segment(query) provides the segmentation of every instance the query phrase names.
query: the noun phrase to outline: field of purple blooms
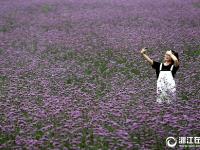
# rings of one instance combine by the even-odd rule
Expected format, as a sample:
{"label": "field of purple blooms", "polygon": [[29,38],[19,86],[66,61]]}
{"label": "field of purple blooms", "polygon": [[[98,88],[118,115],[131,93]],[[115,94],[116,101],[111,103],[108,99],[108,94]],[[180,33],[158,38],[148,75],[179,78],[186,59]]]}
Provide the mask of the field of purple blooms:
{"label": "field of purple blooms", "polygon": [[[0,0],[0,149],[85,149],[89,150],[128,149],[167,149],[165,141],[167,137],[172,136],[176,138],[181,137],[200,137],[200,32],[200,0],[58,0]],[[172,104],[156,104],[156,77],[155,70],[141,57],[140,50],[144,46],[149,48],[148,53],[153,60],[162,61],[166,50],[172,49],[178,52],[180,57],[180,66],[175,79],[177,86],[177,101]]]}

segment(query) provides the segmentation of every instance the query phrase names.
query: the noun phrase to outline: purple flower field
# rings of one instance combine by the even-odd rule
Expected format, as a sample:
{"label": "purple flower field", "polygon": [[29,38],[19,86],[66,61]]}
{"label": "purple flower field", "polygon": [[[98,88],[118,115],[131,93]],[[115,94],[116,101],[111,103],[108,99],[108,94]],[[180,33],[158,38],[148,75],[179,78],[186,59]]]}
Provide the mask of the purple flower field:
{"label": "purple flower field", "polygon": [[[104,150],[110,149],[125,150],[156,149],[160,150],[167,149],[165,141],[167,137],[200,137],[200,4],[199,0],[58,0],[0,0],[0,149],[71,149],[76,150],[80,149],[95,150],[99,149]],[[149,47],[148,53],[153,60],[162,61],[166,50],[173,49],[179,53],[180,61],[180,66],[175,79],[177,86],[177,100],[171,104],[156,104],[156,76],[155,71],[141,56],[140,51],[141,47]]]}

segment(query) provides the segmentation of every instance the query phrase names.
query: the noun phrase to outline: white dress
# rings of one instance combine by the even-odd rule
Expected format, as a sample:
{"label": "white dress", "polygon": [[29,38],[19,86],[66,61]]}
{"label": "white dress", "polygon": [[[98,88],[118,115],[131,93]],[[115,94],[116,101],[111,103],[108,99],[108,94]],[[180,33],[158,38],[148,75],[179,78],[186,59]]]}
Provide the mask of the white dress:
{"label": "white dress", "polygon": [[162,71],[162,62],[160,65],[160,71],[157,82],[157,97],[156,101],[159,103],[164,103],[162,102],[170,103],[171,103],[171,102],[176,100],[176,88],[175,81],[172,74],[172,70],[174,66],[172,65],[169,71]]}

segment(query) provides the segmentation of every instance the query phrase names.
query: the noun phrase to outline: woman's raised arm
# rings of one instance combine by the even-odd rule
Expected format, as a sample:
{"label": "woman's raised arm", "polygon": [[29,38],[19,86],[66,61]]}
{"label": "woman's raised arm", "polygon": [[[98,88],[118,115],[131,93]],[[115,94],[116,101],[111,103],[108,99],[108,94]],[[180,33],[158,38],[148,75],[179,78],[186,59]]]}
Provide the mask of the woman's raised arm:
{"label": "woman's raised arm", "polygon": [[173,54],[171,50],[166,52],[168,53],[167,54],[171,56],[171,57],[174,62],[174,64],[176,67],[179,66],[179,62],[177,57]]}
{"label": "woman's raised arm", "polygon": [[153,65],[153,60],[149,58],[149,57],[146,53],[147,48],[142,48],[141,53],[144,58],[152,65]]}

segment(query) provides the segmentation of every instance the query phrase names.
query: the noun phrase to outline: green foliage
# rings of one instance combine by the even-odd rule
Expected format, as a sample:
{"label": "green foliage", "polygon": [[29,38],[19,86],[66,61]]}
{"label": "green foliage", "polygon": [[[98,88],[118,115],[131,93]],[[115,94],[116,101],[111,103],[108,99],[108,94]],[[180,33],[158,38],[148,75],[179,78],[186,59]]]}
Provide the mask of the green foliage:
{"label": "green foliage", "polygon": [[117,63],[121,64],[125,64],[127,62],[127,58],[126,57],[121,55],[119,56],[117,55],[115,59],[116,59]]}
{"label": "green foliage", "polygon": [[85,71],[86,76],[87,75],[91,75],[92,73],[92,68],[86,68]]}
{"label": "green foliage", "polygon": [[[114,76],[118,74],[123,74],[123,78],[125,76],[124,80],[128,79],[132,79],[135,75],[140,75],[140,71],[134,67],[135,63],[133,60],[129,61],[126,56],[120,53],[114,53],[112,49],[107,49],[109,50],[102,51],[95,54],[83,54],[73,51],[69,51],[65,52],[62,56],[64,60],[73,60],[83,68],[84,73],[84,77],[80,78],[77,77],[76,74],[72,74],[68,76],[68,77],[64,79],[64,82],[66,86],[71,86],[78,85],[81,87],[81,91],[84,92],[91,94],[94,94],[97,99],[101,98],[102,97],[107,93],[109,92],[111,88],[111,84],[110,79]],[[87,82],[92,83],[96,88],[89,90],[86,86],[82,85]],[[101,80],[104,79],[105,81]]]}
{"label": "green foliage", "polygon": [[20,132],[20,128],[16,125],[15,126],[14,131],[10,132],[12,133],[7,133],[0,131],[0,145],[3,144],[10,142],[8,143],[14,143],[16,137],[19,133]]}
{"label": "green foliage", "polygon": [[70,60],[78,58],[77,57],[77,53],[74,51],[70,50],[66,52],[65,52],[62,57],[63,57],[64,60]]}
{"label": "green foliage", "polygon": [[181,96],[182,100],[189,100],[188,96],[186,94],[182,94]]}
{"label": "green foliage", "polygon": [[60,49],[61,51],[61,47],[59,45],[55,44],[48,44],[46,47],[46,49],[49,54],[53,54],[54,55],[61,52]]}
{"label": "green foliage", "polygon": [[115,128],[110,125],[105,125],[104,127],[110,132],[114,132],[115,130]]}
{"label": "green foliage", "polygon": [[71,145],[69,141],[65,141],[63,144],[63,146],[69,149],[69,150],[72,149]]}
{"label": "green foliage", "polygon": [[193,50],[195,51],[190,52],[190,55],[195,56],[199,56],[200,54],[200,46],[198,50]]}
{"label": "green foliage", "polygon": [[112,49],[109,49],[104,52],[105,54],[105,56],[109,57],[107,58],[111,58],[115,55],[114,54]]}
{"label": "green foliage", "polygon": [[22,110],[22,113],[25,118],[28,118],[29,116],[28,112],[24,110]]}
{"label": "green foliage", "polygon": [[98,99],[105,95],[104,91],[98,90],[95,91],[96,97]]}
{"label": "green foliage", "polygon": [[38,43],[39,42],[35,39],[32,40],[26,44],[26,48],[29,52],[34,53],[37,51]]}
{"label": "green foliage", "polygon": [[36,96],[35,101],[38,106],[40,106],[44,105],[43,97],[41,96]]}
{"label": "green foliage", "polygon": [[104,138],[96,135],[95,136],[92,129],[90,129],[84,128],[82,131],[81,142],[80,140],[79,147],[80,149],[89,150],[99,150],[99,149],[103,150],[107,150],[109,149],[109,145],[108,141]]}
{"label": "green foliage", "polygon": [[41,137],[42,139],[42,137],[44,134],[42,131],[38,130],[35,132],[34,138],[35,136],[35,139],[39,140]]}
{"label": "green foliage", "polygon": [[185,55],[189,58],[197,58],[200,54],[200,45],[190,44],[189,44],[185,42],[184,47],[184,51]]}
{"label": "green foliage", "polygon": [[15,28],[16,27],[16,23],[14,19],[9,17],[8,17],[6,21],[6,24],[2,26],[0,26],[0,32],[8,32]]}
{"label": "green foliage", "polygon": [[23,112],[21,112],[24,117],[26,120],[26,121],[31,122],[32,120],[30,116],[27,111],[23,110],[21,111]]}
{"label": "green foliage", "polygon": [[84,81],[84,79],[76,76],[77,75],[70,75],[66,78],[65,79],[64,81],[65,85],[79,85],[83,83]]}
{"label": "green foliage", "polygon": [[6,76],[1,76],[0,74],[0,91],[6,83],[8,79]]}
{"label": "green foliage", "polygon": [[42,128],[44,124],[40,121],[39,121],[35,123],[34,122],[34,127],[37,129],[41,129]]}
{"label": "green foliage", "polygon": [[9,134],[1,132],[0,133],[0,144],[3,144],[9,141],[15,140],[15,136],[13,134]]}

